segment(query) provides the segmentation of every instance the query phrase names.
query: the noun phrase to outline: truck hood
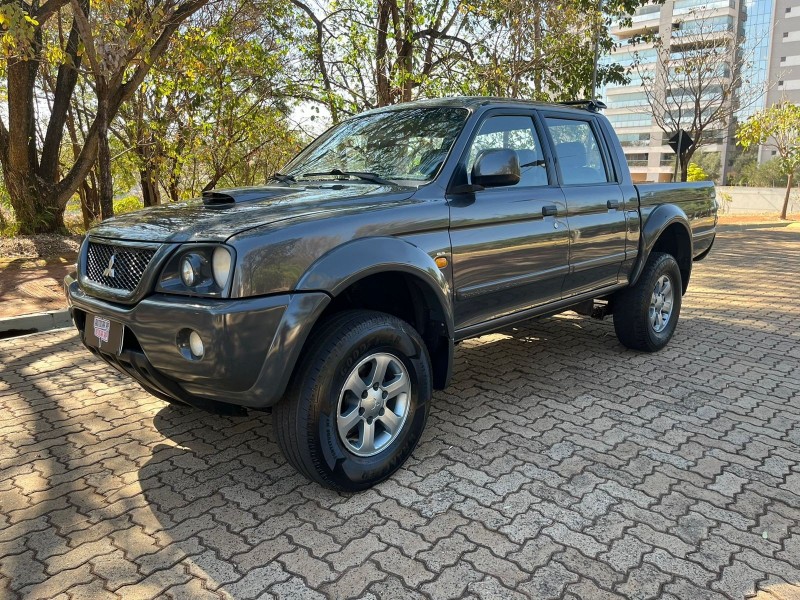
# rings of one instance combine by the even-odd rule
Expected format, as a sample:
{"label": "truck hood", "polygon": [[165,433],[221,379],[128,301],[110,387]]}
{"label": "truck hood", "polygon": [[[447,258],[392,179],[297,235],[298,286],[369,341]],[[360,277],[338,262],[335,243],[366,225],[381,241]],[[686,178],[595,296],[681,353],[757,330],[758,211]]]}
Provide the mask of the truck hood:
{"label": "truck hood", "polygon": [[197,242],[221,242],[248,229],[296,218],[323,218],[333,213],[367,209],[407,199],[414,193],[415,188],[350,182],[322,182],[314,184],[287,186],[270,186],[213,191],[207,204],[201,199],[154,207],[121,215],[100,223],[88,232],[92,238],[168,243]]}

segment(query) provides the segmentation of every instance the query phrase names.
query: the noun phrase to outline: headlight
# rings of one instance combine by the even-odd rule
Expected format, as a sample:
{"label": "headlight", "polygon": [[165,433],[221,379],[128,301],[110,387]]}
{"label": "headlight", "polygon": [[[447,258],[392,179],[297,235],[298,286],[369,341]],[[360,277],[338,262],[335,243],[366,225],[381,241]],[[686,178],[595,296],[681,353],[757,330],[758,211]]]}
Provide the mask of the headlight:
{"label": "headlight", "polygon": [[225,296],[230,282],[234,261],[233,249],[217,244],[188,244],[179,249],[167,262],[162,271],[156,290],[160,292],[180,294],[219,297]]}
{"label": "headlight", "polygon": [[227,284],[231,271],[232,259],[230,252],[224,247],[218,247],[213,251],[212,260],[213,277],[216,283],[220,288],[224,288]]}

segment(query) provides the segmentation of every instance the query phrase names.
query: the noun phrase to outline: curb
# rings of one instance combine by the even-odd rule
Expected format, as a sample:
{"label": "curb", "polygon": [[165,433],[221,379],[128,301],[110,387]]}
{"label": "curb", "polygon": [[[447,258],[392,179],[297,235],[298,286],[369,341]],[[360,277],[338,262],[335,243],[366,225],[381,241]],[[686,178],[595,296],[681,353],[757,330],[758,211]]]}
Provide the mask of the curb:
{"label": "curb", "polygon": [[800,222],[786,221],[774,221],[770,222],[737,223],[727,223],[717,224],[717,231],[740,231],[750,229],[781,228],[793,230],[797,228]]}
{"label": "curb", "polygon": [[69,327],[73,324],[68,309],[59,310],[0,319],[0,339],[9,338],[34,333],[48,331],[53,329]]}

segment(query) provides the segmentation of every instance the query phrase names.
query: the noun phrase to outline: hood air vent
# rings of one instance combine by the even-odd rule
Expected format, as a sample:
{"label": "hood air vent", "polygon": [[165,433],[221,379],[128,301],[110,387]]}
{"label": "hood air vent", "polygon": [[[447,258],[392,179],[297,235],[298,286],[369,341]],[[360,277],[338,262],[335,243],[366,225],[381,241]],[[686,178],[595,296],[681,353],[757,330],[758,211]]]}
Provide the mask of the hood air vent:
{"label": "hood air vent", "polygon": [[207,206],[222,206],[235,204],[235,198],[231,195],[223,192],[215,191],[204,191],[202,194],[203,204]]}

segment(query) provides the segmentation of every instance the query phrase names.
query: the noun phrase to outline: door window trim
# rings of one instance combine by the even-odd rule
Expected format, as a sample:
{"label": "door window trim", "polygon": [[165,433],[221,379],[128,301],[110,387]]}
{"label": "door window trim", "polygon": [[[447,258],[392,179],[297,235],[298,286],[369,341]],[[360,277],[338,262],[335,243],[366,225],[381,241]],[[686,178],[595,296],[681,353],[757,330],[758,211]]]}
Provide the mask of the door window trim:
{"label": "door window trim", "polygon": [[550,146],[549,137],[542,129],[542,125],[537,116],[538,111],[534,109],[499,108],[486,111],[480,118],[472,130],[453,171],[447,186],[446,194],[451,194],[453,188],[459,185],[456,181],[460,174],[467,175],[466,168],[473,142],[478,135],[484,123],[491,118],[501,116],[513,116],[530,118],[541,148],[545,164],[548,184],[539,186],[521,186],[517,185],[488,188],[481,191],[504,189],[522,189],[527,190],[559,187],[558,179]]}
{"label": "door window trim", "polygon": [[[619,185],[619,179],[609,155],[606,140],[597,126],[597,119],[573,114],[566,114],[555,111],[540,111],[541,118],[546,131],[548,143],[553,152],[555,165],[560,187],[578,187],[612,185]],[[560,163],[555,151],[555,144],[550,132],[547,122],[548,118],[583,122],[588,124],[597,144],[603,163],[607,181],[602,182],[588,183],[565,183],[562,176]]]}

